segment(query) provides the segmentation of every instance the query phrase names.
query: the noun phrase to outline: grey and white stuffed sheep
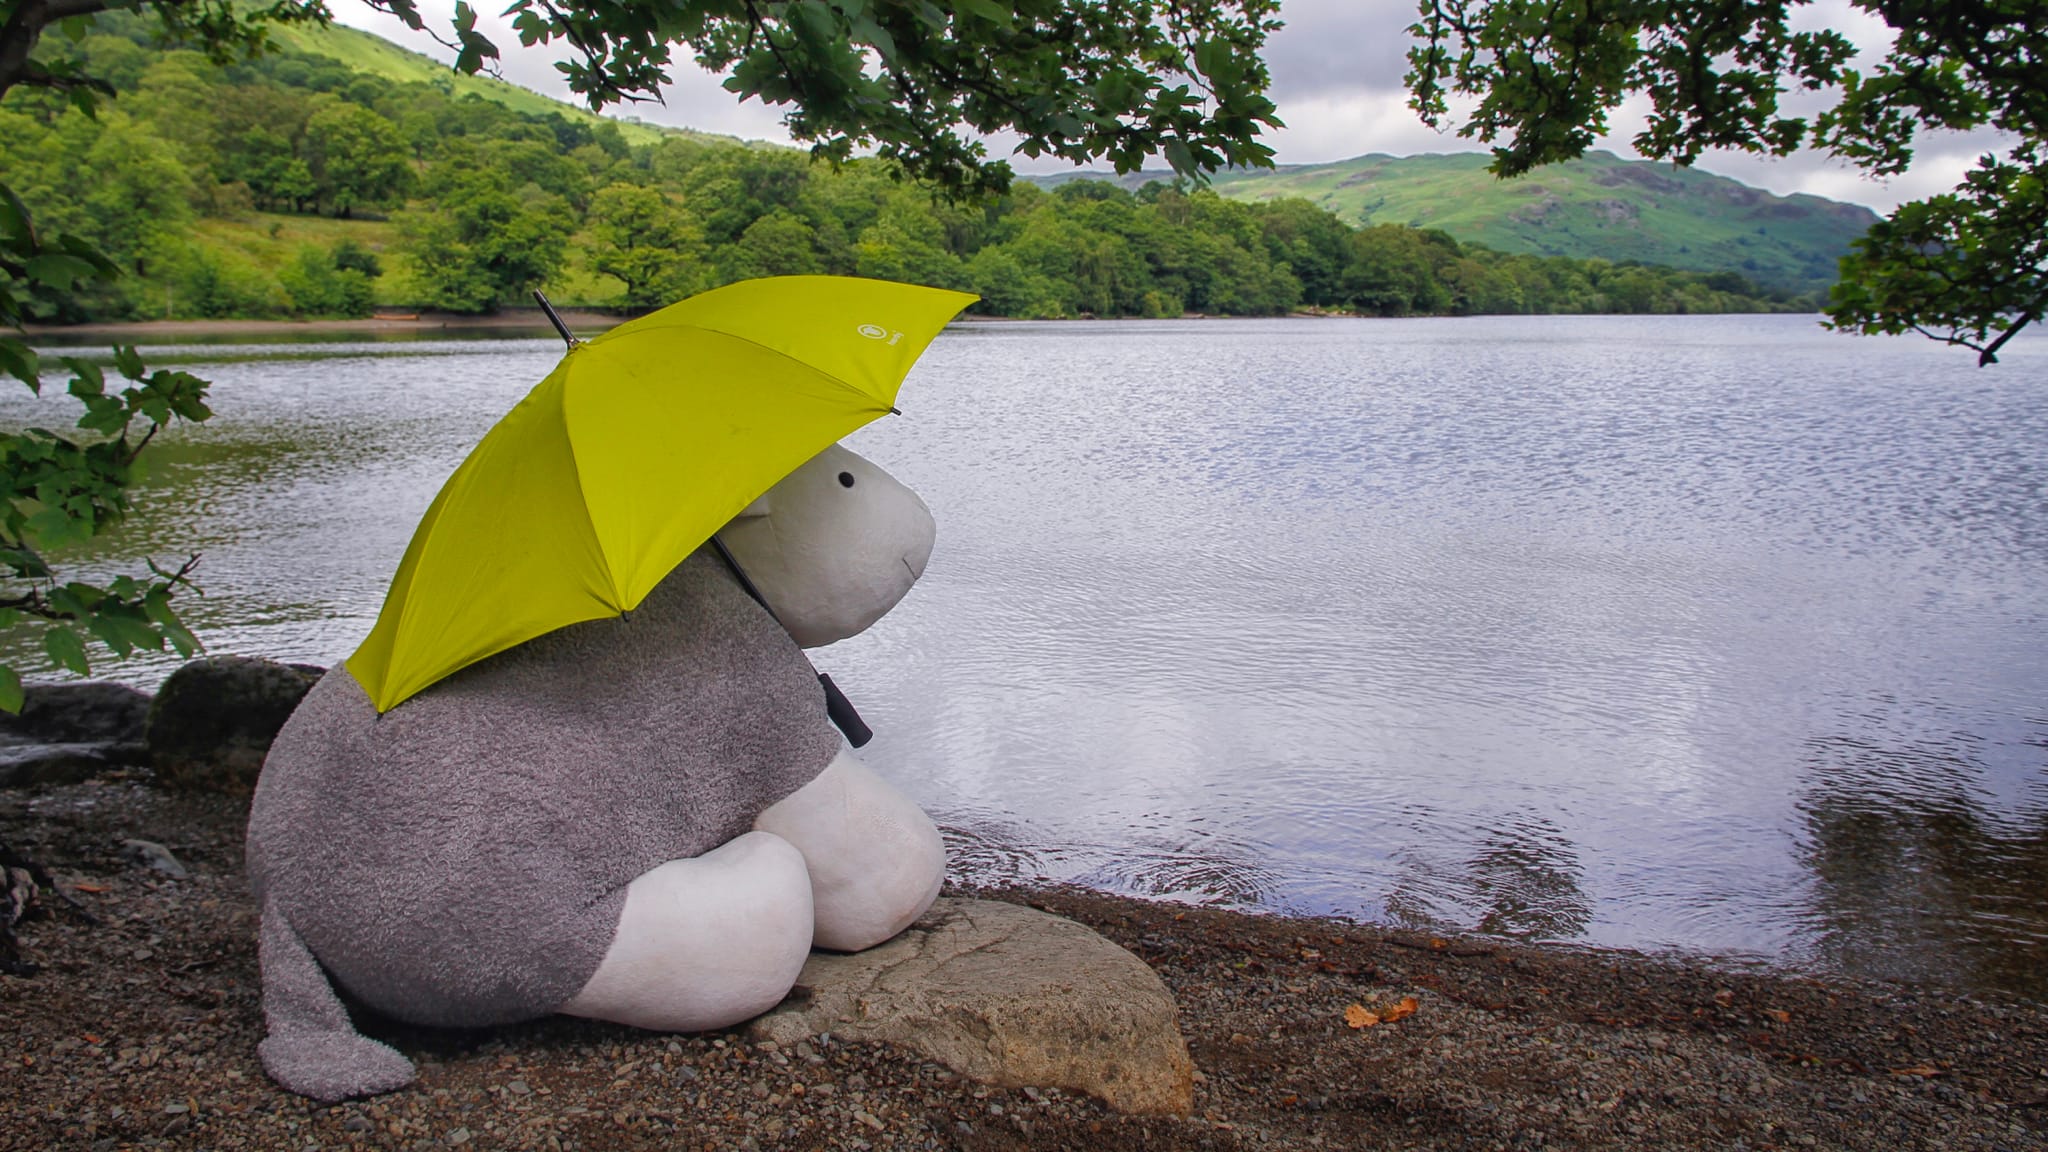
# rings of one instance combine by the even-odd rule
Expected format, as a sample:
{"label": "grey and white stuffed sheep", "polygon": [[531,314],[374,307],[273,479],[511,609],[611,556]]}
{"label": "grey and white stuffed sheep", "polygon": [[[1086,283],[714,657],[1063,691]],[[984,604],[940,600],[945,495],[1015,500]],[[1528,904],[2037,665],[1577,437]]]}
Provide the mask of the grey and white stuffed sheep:
{"label": "grey and white stuffed sheep", "polygon": [[895,935],[931,905],[943,878],[943,844],[925,813],[855,759],[826,717],[822,688],[801,650],[858,634],[900,601],[924,569],[934,540],[933,518],[917,496],[872,463],[836,445],[791,474],[720,533],[782,623],[749,598],[708,546],[687,559],[630,615],[569,626],[472,665],[380,716],[346,668],[337,667],[317,684],[274,742],[255,791],[246,843],[249,874],[260,906],[266,1071],[284,1087],[324,1102],[392,1090],[414,1078],[405,1056],[354,1031],[336,989],[383,1015],[422,1025],[484,1026],[564,1013],[678,1032],[731,1025],[773,1007],[794,983],[811,946],[858,951]]}

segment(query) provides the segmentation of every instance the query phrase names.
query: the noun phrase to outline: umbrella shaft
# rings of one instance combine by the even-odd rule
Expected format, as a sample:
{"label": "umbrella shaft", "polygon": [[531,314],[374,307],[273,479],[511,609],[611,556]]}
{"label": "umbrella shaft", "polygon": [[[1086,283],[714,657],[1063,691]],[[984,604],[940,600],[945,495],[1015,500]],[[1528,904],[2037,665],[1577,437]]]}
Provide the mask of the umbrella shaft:
{"label": "umbrella shaft", "polygon": [[572,350],[579,343],[541,290],[536,289],[532,294],[550,322]]}

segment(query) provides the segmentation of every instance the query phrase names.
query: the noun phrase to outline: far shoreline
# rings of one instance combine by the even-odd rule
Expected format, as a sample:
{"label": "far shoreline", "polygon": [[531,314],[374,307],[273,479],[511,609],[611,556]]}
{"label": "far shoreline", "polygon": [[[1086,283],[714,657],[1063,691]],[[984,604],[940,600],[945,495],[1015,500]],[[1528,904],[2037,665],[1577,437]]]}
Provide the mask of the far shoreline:
{"label": "far shoreline", "polygon": [[[552,334],[553,330],[539,311],[530,309],[478,315],[433,312],[380,314],[369,318],[313,320],[247,319],[190,319],[93,322],[71,325],[29,324],[20,330],[32,344],[69,346],[111,341],[137,343],[196,342],[235,337],[282,337],[375,336],[496,333],[505,335]],[[1447,315],[1432,314],[1403,317],[1382,317],[1340,312],[1303,310],[1279,316],[1238,316],[1188,312],[1178,317],[1100,317],[1091,315],[1054,319],[970,315],[956,318],[955,325],[980,325],[1177,320],[1253,320],[1286,319],[1350,320],[1421,319],[1462,320],[1509,314]],[[593,336],[636,317],[585,309],[562,310],[562,318],[574,333]],[[1792,313],[1569,313],[1513,314],[1565,317],[1600,316],[1655,316],[1786,315]]]}
{"label": "far shoreline", "polygon": [[[537,309],[474,315],[434,312],[401,313],[393,310],[368,318],[309,320],[243,319],[191,319],[93,322],[70,325],[30,324],[22,330],[31,342],[52,340],[70,343],[79,340],[166,338],[186,340],[238,336],[293,336],[421,334],[450,331],[550,332],[550,325]],[[560,314],[573,331],[603,332],[628,318],[590,310],[568,310]]]}

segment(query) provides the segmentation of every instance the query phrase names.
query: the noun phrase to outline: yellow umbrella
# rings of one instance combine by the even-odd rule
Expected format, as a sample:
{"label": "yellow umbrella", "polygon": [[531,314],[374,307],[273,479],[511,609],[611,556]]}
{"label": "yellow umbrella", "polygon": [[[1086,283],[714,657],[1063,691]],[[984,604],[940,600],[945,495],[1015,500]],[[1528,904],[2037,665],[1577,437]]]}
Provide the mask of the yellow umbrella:
{"label": "yellow umbrella", "polygon": [[745,281],[706,292],[572,345],[562,362],[490,431],[442,487],[408,546],[374,628],[346,665],[381,713],[471,663],[569,624],[630,612],[679,563],[768,488],[829,445],[889,411],[909,368],[944,325],[976,296],[856,277],[800,276]]}

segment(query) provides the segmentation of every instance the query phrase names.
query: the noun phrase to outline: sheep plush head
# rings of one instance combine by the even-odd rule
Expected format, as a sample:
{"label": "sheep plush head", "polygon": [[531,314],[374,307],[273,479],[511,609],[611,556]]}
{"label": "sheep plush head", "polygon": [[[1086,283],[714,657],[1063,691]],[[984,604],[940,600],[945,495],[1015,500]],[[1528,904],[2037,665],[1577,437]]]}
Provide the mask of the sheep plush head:
{"label": "sheep plush head", "polygon": [[936,537],[932,513],[917,495],[878,466],[849,450],[835,444],[792,472],[730,522],[719,535],[793,638],[805,648],[820,647],[861,633],[900,602],[925,569]]}

